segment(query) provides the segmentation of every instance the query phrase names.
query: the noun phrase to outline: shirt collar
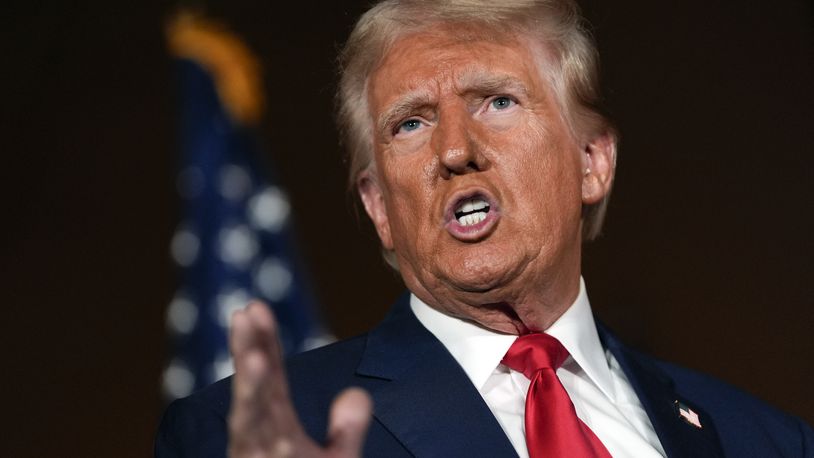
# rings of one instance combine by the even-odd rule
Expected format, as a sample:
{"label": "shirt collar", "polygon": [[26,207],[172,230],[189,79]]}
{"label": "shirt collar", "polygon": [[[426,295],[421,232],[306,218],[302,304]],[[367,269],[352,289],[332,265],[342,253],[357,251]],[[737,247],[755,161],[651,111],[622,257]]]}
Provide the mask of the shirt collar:
{"label": "shirt collar", "polygon": [[[482,327],[471,322],[447,315],[429,306],[412,294],[410,300],[411,309],[418,319],[447,349],[461,366],[476,388],[480,390],[494,371],[517,336],[499,333]],[[580,291],[574,303],[545,332],[557,338],[568,351],[573,359],[591,380],[611,401],[616,401],[610,369],[597,332],[586,290],[584,280],[580,277]]]}

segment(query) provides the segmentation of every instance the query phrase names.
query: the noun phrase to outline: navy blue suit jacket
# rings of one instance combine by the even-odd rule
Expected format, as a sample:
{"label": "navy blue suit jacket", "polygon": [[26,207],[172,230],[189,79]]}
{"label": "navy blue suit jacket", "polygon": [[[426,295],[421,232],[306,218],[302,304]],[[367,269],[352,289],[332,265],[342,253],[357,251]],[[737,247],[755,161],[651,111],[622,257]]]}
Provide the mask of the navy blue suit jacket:
{"label": "navy blue suit jacket", "polygon": [[[288,376],[295,405],[306,430],[316,441],[324,441],[329,407],[334,397],[347,386],[360,386],[370,393],[374,402],[374,413],[363,455],[370,457],[517,457],[516,452],[489,409],[462,369],[438,340],[422,326],[411,311],[405,294],[382,323],[367,334],[295,356],[287,362]],[[612,352],[625,372],[645,409],[665,450],[670,457],[814,457],[814,433],[808,425],[765,404],[744,392],[707,376],[644,356],[623,345],[606,329],[600,326],[599,332],[604,346]],[[227,378],[191,396],[172,403],[165,412],[155,442],[156,457],[224,457],[226,452],[228,415],[231,393],[231,378]],[[699,414],[702,428],[693,426],[679,415],[677,401]]]}

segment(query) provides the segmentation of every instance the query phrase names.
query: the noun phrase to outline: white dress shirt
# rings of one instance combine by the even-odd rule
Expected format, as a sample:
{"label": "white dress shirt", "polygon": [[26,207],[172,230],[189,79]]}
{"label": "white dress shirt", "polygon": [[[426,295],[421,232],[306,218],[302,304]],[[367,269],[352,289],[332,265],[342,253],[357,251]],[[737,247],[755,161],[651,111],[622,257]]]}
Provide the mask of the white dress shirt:
{"label": "white dress shirt", "polygon": [[[665,453],[643,408],[625,375],[613,355],[602,348],[597,332],[583,280],[580,278],[580,289],[577,299],[561,317],[545,331],[559,340],[570,355],[556,373],[573,402],[577,415],[596,434],[613,457],[664,457]],[[530,381],[522,374],[499,363],[517,336],[497,333],[460,319],[438,312],[412,294],[410,306],[420,322],[437,337],[462,367],[491,410],[521,458],[528,458],[524,422],[525,400]]]}

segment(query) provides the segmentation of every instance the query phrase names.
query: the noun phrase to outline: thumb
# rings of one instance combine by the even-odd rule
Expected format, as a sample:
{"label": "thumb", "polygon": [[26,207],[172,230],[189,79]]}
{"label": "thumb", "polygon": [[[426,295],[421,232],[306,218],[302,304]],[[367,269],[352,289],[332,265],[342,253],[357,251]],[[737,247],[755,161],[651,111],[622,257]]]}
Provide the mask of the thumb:
{"label": "thumb", "polygon": [[359,388],[348,388],[338,395],[333,402],[330,413],[328,433],[328,445],[332,455],[344,458],[353,458],[361,456],[362,448],[370,422],[372,410],[372,401],[367,392]]}

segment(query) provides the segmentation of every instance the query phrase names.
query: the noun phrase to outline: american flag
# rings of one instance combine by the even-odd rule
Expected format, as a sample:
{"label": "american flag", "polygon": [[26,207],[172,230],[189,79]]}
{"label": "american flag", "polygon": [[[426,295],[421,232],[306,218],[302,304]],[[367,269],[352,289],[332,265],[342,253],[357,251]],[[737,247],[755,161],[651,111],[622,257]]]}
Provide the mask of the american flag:
{"label": "american flag", "polygon": [[701,425],[700,419],[697,413],[687,406],[680,402],[676,400],[676,406],[678,410],[680,417],[686,422],[697,428],[702,428],[702,423]]}
{"label": "american flag", "polygon": [[181,220],[170,244],[172,258],[179,268],[181,284],[168,307],[166,319],[174,350],[163,374],[163,391],[167,401],[184,396],[232,373],[232,362],[228,350],[228,331],[231,314],[253,298],[262,299],[271,306],[280,324],[280,337],[287,353],[313,348],[330,341],[316,314],[317,306],[296,252],[290,219],[290,205],[283,190],[273,182],[270,168],[264,165],[257,137],[251,126],[258,119],[262,100],[255,65],[247,49],[222,27],[189,14],[180,15],[169,29],[170,48],[176,59],[179,91],[180,163],[177,184],[181,205]]}

